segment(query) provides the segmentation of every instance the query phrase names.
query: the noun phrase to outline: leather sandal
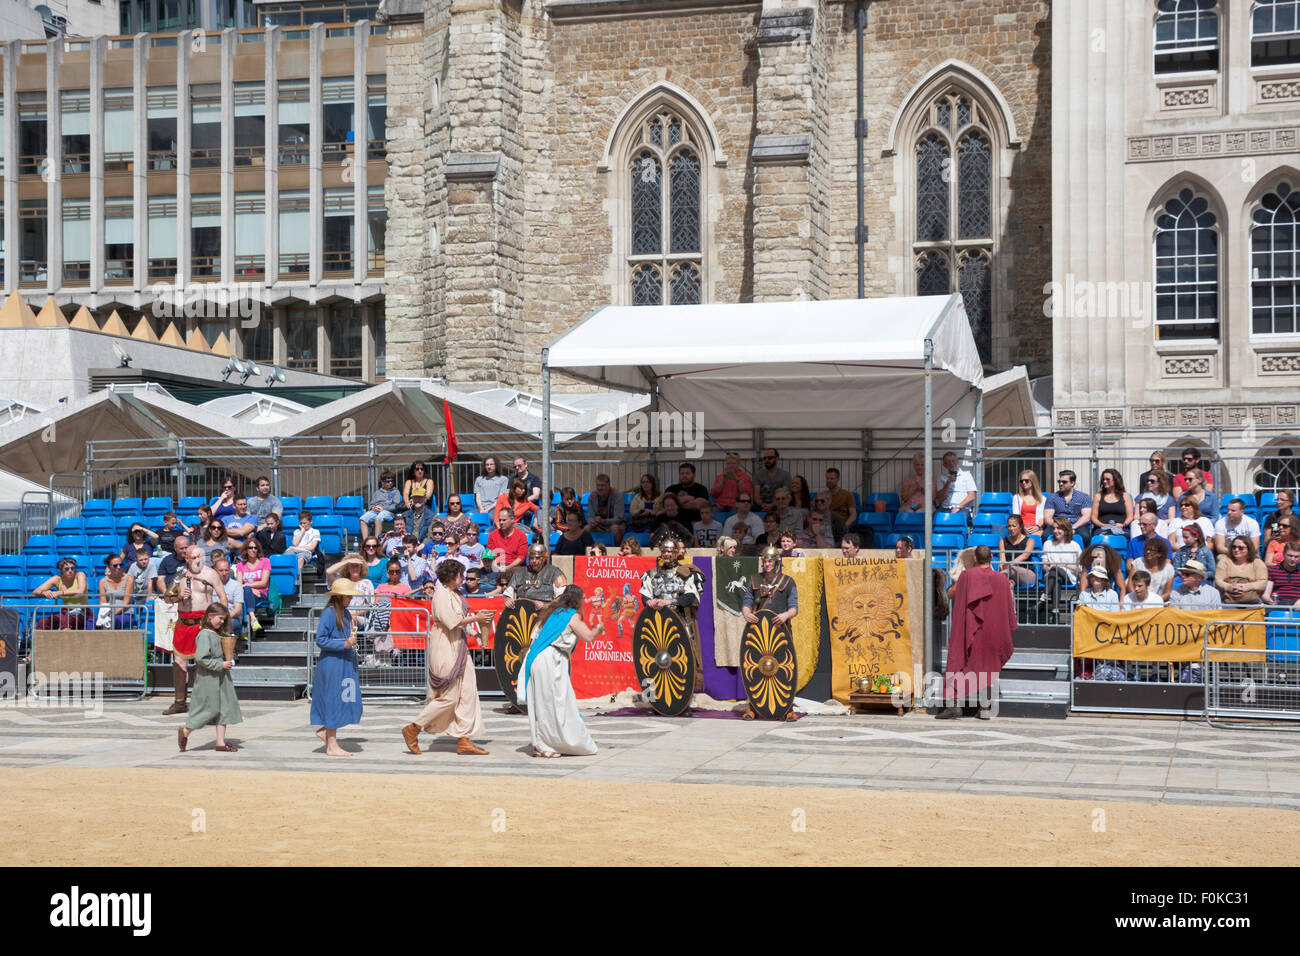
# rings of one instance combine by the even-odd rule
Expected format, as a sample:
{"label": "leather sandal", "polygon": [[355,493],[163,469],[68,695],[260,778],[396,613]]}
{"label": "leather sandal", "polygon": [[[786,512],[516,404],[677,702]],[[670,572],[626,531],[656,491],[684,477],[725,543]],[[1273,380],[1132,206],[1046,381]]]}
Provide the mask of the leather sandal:
{"label": "leather sandal", "polygon": [[468,737],[463,737],[458,739],[457,750],[458,755],[487,755],[488,751],[477,746]]}
{"label": "leather sandal", "polygon": [[186,732],[186,728],[182,727],[178,729],[177,735],[179,750],[185,753],[187,746],[187,742],[188,736]]}
{"label": "leather sandal", "polygon": [[419,755],[421,752],[418,742],[419,728],[416,724],[412,723],[402,727],[402,735],[409,751],[414,754]]}
{"label": "leather sandal", "polygon": [[223,744],[221,745],[217,745],[214,749],[221,752],[229,752],[233,753],[238,752],[238,748],[229,744]]}

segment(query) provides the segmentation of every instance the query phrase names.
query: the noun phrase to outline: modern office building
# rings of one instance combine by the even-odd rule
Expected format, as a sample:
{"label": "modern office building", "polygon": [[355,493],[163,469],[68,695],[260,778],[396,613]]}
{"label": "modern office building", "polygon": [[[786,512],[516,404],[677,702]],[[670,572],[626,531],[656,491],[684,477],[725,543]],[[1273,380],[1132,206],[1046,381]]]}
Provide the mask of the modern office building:
{"label": "modern office building", "polygon": [[[287,367],[372,381],[385,375],[384,299],[386,59],[385,26],[362,23],[165,34],[10,42],[3,49],[4,282],[38,302],[51,294],[69,316],[83,303],[101,319],[115,308],[129,325],[141,314],[175,320],[184,335],[197,327],[210,343],[224,331],[242,356]],[[260,302],[256,319],[240,318],[240,299]]]}

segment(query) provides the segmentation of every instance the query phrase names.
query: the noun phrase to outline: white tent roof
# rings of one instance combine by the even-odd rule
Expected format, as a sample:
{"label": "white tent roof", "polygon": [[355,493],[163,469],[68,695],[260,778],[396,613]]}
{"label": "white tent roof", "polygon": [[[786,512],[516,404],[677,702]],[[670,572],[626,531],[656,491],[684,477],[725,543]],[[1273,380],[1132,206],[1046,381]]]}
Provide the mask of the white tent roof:
{"label": "white tent roof", "polygon": [[982,386],[982,367],[960,296],[944,296],[677,306],[601,308],[549,346],[548,368],[598,385],[641,391],[659,381],[661,401],[668,409],[705,413],[707,428],[833,428],[919,422],[923,407],[925,339],[933,341],[933,395],[936,420],[964,405],[973,410],[973,390]]}

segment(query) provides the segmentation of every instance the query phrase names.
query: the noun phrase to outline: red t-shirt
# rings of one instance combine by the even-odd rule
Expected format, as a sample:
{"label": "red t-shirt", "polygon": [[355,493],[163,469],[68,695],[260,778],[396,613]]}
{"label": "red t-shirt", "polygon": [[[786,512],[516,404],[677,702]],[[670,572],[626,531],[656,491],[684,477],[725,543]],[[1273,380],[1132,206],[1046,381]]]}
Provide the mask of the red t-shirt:
{"label": "red t-shirt", "polygon": [[522,561],[526,559],[528,544],[528,535],[518,528],[514,527],[509,537],[503,536],[498,528],[489,533],[488,548],[494,552],[496,566],[502,568],[517,561]]}

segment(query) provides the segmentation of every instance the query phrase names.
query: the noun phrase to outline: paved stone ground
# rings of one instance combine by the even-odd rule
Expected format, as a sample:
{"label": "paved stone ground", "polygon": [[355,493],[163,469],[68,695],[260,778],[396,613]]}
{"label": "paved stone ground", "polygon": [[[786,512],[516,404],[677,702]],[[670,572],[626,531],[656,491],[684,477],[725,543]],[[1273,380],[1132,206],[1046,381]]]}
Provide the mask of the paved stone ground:
{"label": "paved stone ground", "polygon": [[951,792],[1300,809],[1300,731],[1223,729],[1187,721],[1074,717],[1064,721],[1004,718],[937,723],[926,716],[807,717],[796,724],[648,717],[585,717],[601,751],[594,758],[531,759],[527,717],[503,714],[499,703],[484,702],[488,757],[456,757],[452,740],[423,737],[420,757],[406,753],[398,730],[419,708],[411,704],[368,704],[361,725],[344,729],[340,742],[356,756],[329,760],[311,731],[308,703],[242,703],[245,721],[229,734],[242,748],[238,755],[216,754],[211,729],[196,730],[189,753],[178,753],[174,733],[184,718],[160,716],[166,701],[105,702],[102,717],[89,717],[82,709],[0,706],[0,767],[218,767],[283,770],[506,775],[602,780],[781,786],[828,786],[928,792]]}

